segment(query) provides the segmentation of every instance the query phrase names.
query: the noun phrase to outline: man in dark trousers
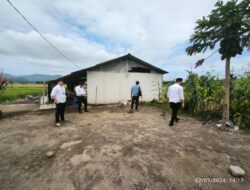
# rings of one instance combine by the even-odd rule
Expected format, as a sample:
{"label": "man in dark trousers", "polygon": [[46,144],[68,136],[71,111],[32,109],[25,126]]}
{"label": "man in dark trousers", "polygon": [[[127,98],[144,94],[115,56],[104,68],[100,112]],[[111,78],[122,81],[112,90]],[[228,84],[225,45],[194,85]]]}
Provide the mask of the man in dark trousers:
{"label": "man in dark trousers", "polygon": [[141,89],[139,85],[139,81],[136,81],[136,84],[132,86],[131,91],[131,96],[132,100],[131,105],[131,110],[133,110],[134,104],[135,102],[135,110],[138,110],[139,100],[140,95],[142,98],[142,94]]}
{"label": "man in dark trousers", "polygon": [[178,116],[177,118],[178,111],[180,107],[184,108],[184,96],[183,87],[181,86],[183,79],[181,78],[177,78],[176,81],[176,83],[170,86],[167,93],[168,102],[170,103],[170,106],[172,110],[172,116],[170,121],[169,126],[174,126],[174,122],[178,122],[179,120]]}
{"label": "man in dark trousers", "polygon": [[59,117],[60,117],[62,122],[66,121],[65,120],[64,116],[66,100],[66,96],[65,92],[64,83],[62,80],[59,80],[57,85],[53,88],[51,93],[51,97],[54,101],[56,105],[56,114],[55,112],[56,127],[62,126],[61,125],[59,122]]}
{"label": "man in dark trousers", "polygon": [[80,83],[75,89],[76,95],[78,99],[78,112],[81,113],[82,113],[81,107],[82,105],[83,102],[84,104],[84,111],[87,112],[88,112],[87,107],[87,99],[86,95],[87,95],[85,90],[84,87],[84,83]]}

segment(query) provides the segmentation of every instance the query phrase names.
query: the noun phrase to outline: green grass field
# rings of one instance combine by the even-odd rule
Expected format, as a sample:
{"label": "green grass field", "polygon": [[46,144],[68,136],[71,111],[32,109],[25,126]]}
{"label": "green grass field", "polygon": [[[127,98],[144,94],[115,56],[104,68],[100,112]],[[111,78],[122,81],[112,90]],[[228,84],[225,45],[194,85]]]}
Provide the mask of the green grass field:
{"label": "green grass field", "polygon": [[27,95],[38,96],[42,95],[43,89],[43,84],[14,84],[11,86],[10,84],[7,88],[1,95],[0,93],[0,103],[1,103],[7,100],[10,101],[12,101],[18,99],[23,98]]}

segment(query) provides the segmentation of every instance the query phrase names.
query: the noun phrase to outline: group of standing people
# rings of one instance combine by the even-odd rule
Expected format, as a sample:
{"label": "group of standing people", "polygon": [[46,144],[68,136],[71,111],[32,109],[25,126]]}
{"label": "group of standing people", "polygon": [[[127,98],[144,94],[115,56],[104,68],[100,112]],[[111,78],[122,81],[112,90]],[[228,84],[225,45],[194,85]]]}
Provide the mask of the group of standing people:
{"label": "group of standing people", "polygon": [[[176,83],[170,86],[167,93],[167,99],[169,103],[172,110],[172,114],[169,126],[174,126],[174,122],[178,122],[179,118],[177,117],[178,111],[180,107],[184,108],[184,98],[183,87],[181,86],[182,82],[182,78],[176,78]],[[59,80],[57,85],[53,88],[51,93],[51,97],[54,101],[56,106],[55,120],[56,124],[57,127],[61,126],[60,121],[61,118],[61,122],[65,122],[64,114],[65,110],[66,102],[66,94],[63,80]],[[82,102],[84,105],[84,111],[88,113],[87,104],[87,94],[85,89],[84,88],[84,83],[80,83],[75,89],[75,94],[77,98],[78,102],[78,112],[82,114]],[[142,91],[138,81],[136,81],[135,86],[134,84],[131,88],[131,110],[133,110],[135,104],[135,110],[138,111],[139,100],[140,96],[142,99]]]}
{"label": "group of standing people", "polygon": [[[56,125],[57,127],[61,126],[60,121],[61,118],[61,122],[65,122],[64,114],[65,110],[66,102],[66,93],[63,80],[59,80],[57,85],[53,88],[51,93],[51,97],[54,101],[56,106],[55,119]],[[84,103],[84,111],[87,112],[88,112],[87,105],[87,94],[84,88],[84,83],[80,83],[75,89],[75,93],[77,98],[78,104],[78,112],[81,113],[82,113],[82,103]]]}

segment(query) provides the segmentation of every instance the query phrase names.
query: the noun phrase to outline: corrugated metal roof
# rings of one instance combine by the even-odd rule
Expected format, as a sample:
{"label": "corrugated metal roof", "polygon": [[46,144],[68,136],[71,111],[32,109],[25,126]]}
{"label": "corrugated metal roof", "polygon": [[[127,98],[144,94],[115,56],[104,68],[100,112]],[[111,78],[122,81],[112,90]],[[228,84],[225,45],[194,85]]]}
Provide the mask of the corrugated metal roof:
{"label": "corrugated metal roof", "polygon": [[60,79],[67,81],[74,80],[79,80],[86,75],[87,71],[90,71],[94,69],[99,66],[108,64],[120,61],[121,60],[128,59],[133,60],[141,64],[149,67],[157,71],[162,74],[164,74],[168,73],[168,72],[157,67],[142,60],[134,56],[129,53],[123,56],[113,59],[103,62],[87,68],[70,73],[70,74],[57,79],[57,80],[48,81],[48,83],[53,82],[55,82]]}

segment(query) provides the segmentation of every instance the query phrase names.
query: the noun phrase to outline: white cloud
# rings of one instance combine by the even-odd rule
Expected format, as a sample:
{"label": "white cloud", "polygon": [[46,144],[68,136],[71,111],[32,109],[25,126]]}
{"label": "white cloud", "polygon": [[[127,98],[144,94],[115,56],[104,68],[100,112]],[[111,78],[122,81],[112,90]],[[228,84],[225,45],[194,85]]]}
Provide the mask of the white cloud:
{"label": "white cloud", "polygon": [[[220,78],[224,78],[225,72],[225,60],[221,60],[219,54],[217,53],[203,63],[202,66],[195,68],[195,63],[199,60],[207,57],[213,53],[213,51],[208,51],[204,54],[198,54],[194,56],[188,56],[185,54],[180,55],[176,56],[171,59],[169,59],[169,61],[167,65],[165,65],[165,69],[169,71],[170,73],[166,76],[164,77],[167,79],[172,80],[178,77],[182,77],[184,78],[189,74],[185,71],[190,71],[191,70],[196,73],[201,74],[206,74],[206,72],[211,71],[212,71],[214,75],[218,75]],[[239,74],[245,71],[250,71],[250,56],[248,55],[245,55],[241,56],[237,56],[236,58],[232,58],[231,61],[231,71],[235,74]]]}
{"label": "white cloud", "polygon": [[[208,14],[217,0],[208,0],[204,1],[196,0],[185,1],[179,0],[174,1],[170,0],[118,0],[56,0],[52,1],[46,0],[34,0],[30,1],[20,0],[12,0],[13,4],[59,49],[74,62],[83,68],[129,52],[157,66],[161,66],[168,71],[172,72],[169,76],[175,75],[189,67],[196,61],[196,57],[189,57],[184,54],[184,46],[192,33],[195,25],[195,21],[202,16]],[[6,71],[15,74],[44,73],[53,73],[62,74],[70,72],[77,69],[56,52],[28,26],[26,22],[20,17],[6,1],[0,1],[0,53],[1,65]],[[24,69],[19,69],[21,64]],[[220,64],[221,70],[225,69]]]}
{"label": "white cloud", "polygon": [[188,39],[195,25],[195,20],[208,12],[209,10],[216,1],[214,0],[206,1],[201,4],[200,0],[182,1],[167,1],[157,0],[153,1],[149,0],[126,0],[114,1],[110,0],[100,1],[86,0],[84,1],[77,1],[80,3],[72,3],[72,1],[58,1],[58,9],[63,14],[65,14],[73,19],[77,23],[86,27],[89,32],[108,39],[110,43],[113,43],[119,46],[121,44],[127,44],[131,52],[150,59],[155,59],[160,55],[157,53],[167,53],[171,47]]}
{"label": "white cloud", "polygon": [[[16,57],[15,65],[20,64],[18,60],[26,60],[26,64],[30,65],[35,69],[41,70],[42,65],[44,67],[43,72],[49,69],[54,69],[63,70],[60,68],[64,68],[64,73],[66,70],[70,71],[78,69],[65,59],[42,39],[38,35],[36,32],[23,33],[11,31],[0,32],[0,54],[9,56]],[[82,68],[87,67],[101,61],[112,58],[112,55],[106,52],[102,46],[93,42],[90,42],[83,38],[79,39],[74,39],[66,38],[62,36],[57,36],[50,34],[45,34],[46,37],[64,54],[68,56],[71,60]]]}

